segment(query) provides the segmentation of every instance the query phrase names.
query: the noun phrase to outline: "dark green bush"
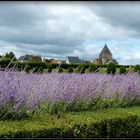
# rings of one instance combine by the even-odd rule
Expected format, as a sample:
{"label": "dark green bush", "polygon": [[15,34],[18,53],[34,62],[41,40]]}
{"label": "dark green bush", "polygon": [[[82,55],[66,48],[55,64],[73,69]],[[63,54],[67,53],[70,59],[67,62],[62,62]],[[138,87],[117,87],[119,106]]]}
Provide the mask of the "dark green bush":
{"label": "dark green bush", "polygon": [[133,138],[133,137],[135,138],[140,136],[140,127],[139,123],[140,123],[138,120],[138,117],[136,116],[129,116],[125,118],[121,118],[111,119],[106,122],[107,124],[107,133],[109,138],[129,138],[129,137]]}
{"label": "dark green bush", "polygon": [[11,60],[16,61],[17,59],[14,53],[12,52],[8,52],[10,53],[5,53],[7,54],[3,57],[6,58],[7,60],[7,58]]}
{"label": "dark green bush", "polygon": [[32,69],[31,67],[30,72],[35,73],[43,73],[43,68],[41,67],[35,67],[33,68]]}
{"label": "dark green bush", "polygon": [[24,68],[28,65],[30,68],[30,70],[33,70],[35,72],[39,70],[40,72],[44,71],[41,69],[46,69],[47,67],[46,63],[42,62],[34,62],[28,61],[26,62],[14,62],[10,65],[14,64],[13,65],[15,65],[15,63],[17,63],[17,70],[21,70],[19,71],[26,69]]}
{"label": "dark green bush", "polygon": [[120,66],[120,74],[125,74],[126,72],[126,68],[122,66],[121,68]]}
{"label": "dark green bush", "polygon": [[47,67],[49,73],[51,73],[53,68],[51,64],[50,63]]}
{"label": "dark green bush", "polygon": [[28,64],[27,67],[26,65],[24,69],[25,71],[25,72],[29,73],[31,70],[31,68]]}
{"label": "dark green bush", "polygon": [[62,73],[63,72],[63,68],[59,68],[58,71],[58,73]]}
{"label": "dark green bush", "polygon": [[35,73],[42,73],[43,72],[43,68],[41,67],[35,67],[34,71],[32,72]]}
{"label": "dark green bush", "polygon": [[27,61],[29,62],[22,62],[23,64],[27,64],[32,68],[38,67],[42,67],[43,69],[47,68],[47,67],[46,63],[42,62],[33,62]]}
{"label": "dark green bush", "polygon": [[135,65],[134,68],[134,72],[136,72],[140,73],[140,65]]}
{"label": "dark green bush", "polygon": [[116,70],[116,67],[114,63],[110,62],[111,63],[107,64],[107,74],[115,74]]}
{"label": "dark green bush", "polygon": [[[6,68],[11,61],[10,58],[3,58],[0,60],[0,64],[1,68]],[[10,66],[12,65],[11,63]]]}
{"label": "dark green bush", "polygon": [[95,72],[98,68],[98,66],[94,64],[90,64],[89,67],[89,71],[90,73]]}
{"label": "dark green bush", "polygon": [[70,66],[67,70],[68,73],[72,73],[73,72],[73,68],[71,67]]}
{"label": "dark green bush", "polygon": [[85,73],[86,67],[86,65],[84,64],[78,64],[80,65],[76,68],[76,72],[79,73]]}

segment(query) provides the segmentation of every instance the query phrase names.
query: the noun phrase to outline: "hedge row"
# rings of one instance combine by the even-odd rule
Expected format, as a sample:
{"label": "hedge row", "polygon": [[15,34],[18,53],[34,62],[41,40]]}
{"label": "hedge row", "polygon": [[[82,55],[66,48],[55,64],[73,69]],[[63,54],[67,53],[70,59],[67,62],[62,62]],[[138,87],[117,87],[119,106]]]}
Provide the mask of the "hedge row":
{"label": "hedge row", "polygon": [[[59,64],[52,64],[44,62],[33,62],[29,61],[21,62],[15,61],[11,63],[10,66],[14,66],[16,64],[20,67],[26,67],[24,66],[28,65],[32,67],[37,67],[35,66],[40,67],[41,67],[45,69],[46,67],[47,69],[47,66],[51,65],[53,69],[54,68],[59,67],[59,66],[64,69],[68,69],[70,67],[77,68],[80,64],[68,64],[62,63],[61,65]],[[0,63],[1,67],[4,67],[8,65],[9,64],[11,60],[7,58],[8,59],[4,59],[0,60]],[[107,65],[104,65],[94,64],[95,65],[99,68],[100,67],[107,67]],[[87,67],[88,69],[89,65],[93,65],[91,64],[81,64],[84,65],[86,69]],[[116,65],[116,68],[119,68],[124,65]],[[134,66],[132,65],[126,65],[123,67],[127,67],[126,68],[131,66],[132,67]]]}
{"label": "hedge row", "polygon": [[[87,64],[51,64],[44,62],[29,62],[31,61],[21,62],[15,61],[11,62],[11,60],[7,58],[8,59],[4,59],[0,60],[0,67],[4,69],[8,67],[9,68],[15,69],[19,71],[25,70],[27,72],[31,72],[29,71],[36,72],[41,72],[42,74],[43,70],[43,69],[47,69],[48,72],[52,72],[52,69],[60,68],[62,68],[58,71],[63,72],[63,69],[67,69],[67,70],[69,73],[73,71],[72,68],[76,69],[76,72],[81,73],[85,73],[86,68],[89,72],[93,72],[98,71],[99,68],[105,68],[109,66],[107,65],[103,65]],[[123,68],[121,67],[126,68],[130,66],[131,65],[125,66],[119,65],[115,65],[116,68]],[[140,69],[139,66],[137,66],[135,71],[137,71],[137,69]],[[112,69],[111,67],[111,71],[112,73]],[[110,73],[109,71],[108,73]],[[124,73],[123,71],[122,73]]]}
{"label": "hedge row", "polygon": [[99,120],[95,122],[85,121],[87,122],[76,123],[76,121],[73,125],[65,126],[67,125],[54,126],[49,128],[45,127],[37,126],[39,128],[33,128],[31,129],[26,127],[25,129],[19,129],[10,131],[6,131],[6,133],[2,133],[4,132],[0,131],[0,138],[136,138],[140,137],[140,118],[136,115],[127,115],[124,117],[119,117],[107,119]]}

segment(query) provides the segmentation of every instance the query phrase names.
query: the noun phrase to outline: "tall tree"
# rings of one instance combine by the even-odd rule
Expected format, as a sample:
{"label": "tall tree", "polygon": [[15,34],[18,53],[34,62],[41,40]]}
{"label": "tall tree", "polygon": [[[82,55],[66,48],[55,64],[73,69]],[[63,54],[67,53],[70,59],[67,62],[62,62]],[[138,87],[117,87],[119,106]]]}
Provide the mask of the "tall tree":
{"label": "tall tree", "polygon": [[4,58],[8,58],[12,60],[12,58],[14,62],[15,61],[17,60],[15,54],[13,52],[9,52],[8,54],[7,52]]}

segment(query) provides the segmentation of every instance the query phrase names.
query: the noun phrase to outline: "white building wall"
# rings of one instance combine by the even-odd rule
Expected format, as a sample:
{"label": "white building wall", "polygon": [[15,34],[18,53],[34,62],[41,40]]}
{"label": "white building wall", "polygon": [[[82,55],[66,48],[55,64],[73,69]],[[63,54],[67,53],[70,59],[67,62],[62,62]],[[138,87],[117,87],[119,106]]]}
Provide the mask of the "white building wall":
{"label": "white building wall", "polygon": [[66,60],[66,64],[70,64],[69,59],[68,61],[68,57]]}

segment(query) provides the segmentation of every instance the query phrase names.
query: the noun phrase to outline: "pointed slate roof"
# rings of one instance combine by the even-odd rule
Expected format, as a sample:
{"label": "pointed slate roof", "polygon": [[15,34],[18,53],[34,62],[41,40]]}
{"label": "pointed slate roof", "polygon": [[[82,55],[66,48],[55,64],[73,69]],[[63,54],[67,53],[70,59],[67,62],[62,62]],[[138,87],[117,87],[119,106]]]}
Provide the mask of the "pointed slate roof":
{"label": "pointed slate roof", "polygon": [[80,61],[79,57],[69,56],[67,58],[70,63],[81,63],[81,59]]}
{"label": "pointed slate roof", "polygon": [[105,45],[100,54],[99,53],[99,58],[102,58],[103,54],[111,54],[112,55],[111,51],[109,49],[106,44]]}
{"label": "pointed slate roof", "polygon": [[20,56],[18,60],[29,60],[31,56],[26,54],[27,55]]}

